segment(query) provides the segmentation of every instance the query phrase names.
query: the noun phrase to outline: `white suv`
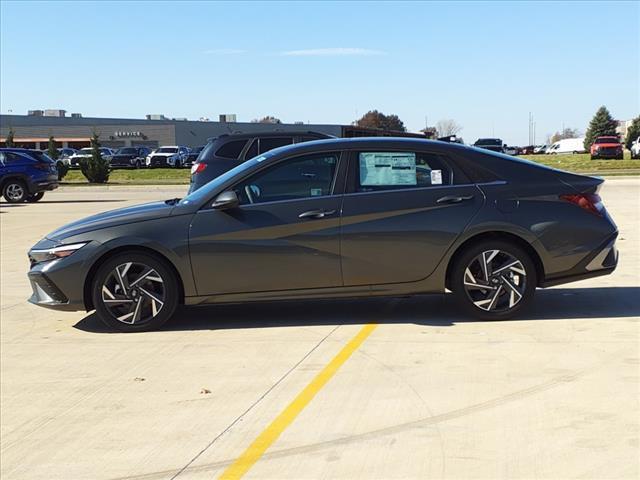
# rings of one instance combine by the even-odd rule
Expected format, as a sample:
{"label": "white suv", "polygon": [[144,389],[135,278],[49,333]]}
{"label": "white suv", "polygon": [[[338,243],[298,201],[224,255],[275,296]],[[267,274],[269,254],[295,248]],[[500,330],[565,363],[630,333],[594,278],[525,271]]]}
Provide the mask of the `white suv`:
{"label": "white suv", "polygon": [[630,149],[631,153],[631,158],[634,159],[640,159],[640,136],[633,141]]}
{"label": "white suv", "polygon": [[189,149],[184,146],[163,146],[153,152],[146,157],[146,166],[150,168],[159,167],[170,167],[181,168],[184,164],[188,157]]}

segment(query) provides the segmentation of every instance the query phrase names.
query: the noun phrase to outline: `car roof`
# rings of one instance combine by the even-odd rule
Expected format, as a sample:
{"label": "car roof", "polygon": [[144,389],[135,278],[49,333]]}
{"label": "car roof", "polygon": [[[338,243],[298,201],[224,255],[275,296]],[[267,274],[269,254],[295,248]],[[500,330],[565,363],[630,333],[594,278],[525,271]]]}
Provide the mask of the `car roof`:
{"label": "car roof", "polygon": [[216,137],[212,137],[210,141],[221,140],[226,140],[245,139],[259,137],[271,137],[294,136],[309,136],[307,135],[316,136],[322,138],[336,138],[326,133],[309,130],[297,130],[289,131],[275,130],[277,131],[253,132],[242,132],[227,134],[223,134]]}
{"label": "car roof", "polygon": [[1,149],[0,147],[0,151],[8,152],[23,153],[30,153],[35,151],[37,150],[31,149],[22,148],[14,147],[2,147]]}
{"label": "car roof", "polygon": [[272,151],[282,151],[315,150],[319,145],[328,149],[349,149],[372,148],[398,148],[402,149],[411,148],[422,149],[426,147],[434,151],[451,151],[457,149],[468,151],[469,147],[461,144],[432,140],[407,137],[357,137],[353,138],[333,138],[316,140],[280,147]]}

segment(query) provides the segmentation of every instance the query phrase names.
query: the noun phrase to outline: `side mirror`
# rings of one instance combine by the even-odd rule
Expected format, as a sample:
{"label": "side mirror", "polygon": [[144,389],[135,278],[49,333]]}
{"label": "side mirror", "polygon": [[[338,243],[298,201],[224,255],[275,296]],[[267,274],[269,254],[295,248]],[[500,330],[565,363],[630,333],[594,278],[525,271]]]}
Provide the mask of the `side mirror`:
{"label": "side mirror", "polygon": [[236,193],[231,190],[222,193],[217,196],[213,203],[212,207],[217,210],[225,210],[235,208],[239,205],[239,200]]}

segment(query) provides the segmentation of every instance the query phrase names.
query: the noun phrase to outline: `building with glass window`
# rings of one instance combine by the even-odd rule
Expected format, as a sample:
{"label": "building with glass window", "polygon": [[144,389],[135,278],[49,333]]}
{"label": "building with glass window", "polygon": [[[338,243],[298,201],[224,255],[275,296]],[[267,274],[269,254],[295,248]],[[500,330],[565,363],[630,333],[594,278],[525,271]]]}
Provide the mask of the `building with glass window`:
{"label": "building with glass window", "polygon": [[[90,139],[94,132],[98,134],[101,146],[115,148],[129,146],[148,146],[153,148],[165,145],[181,145],[192,147],[206,144],[209,139],[223,134],[272,132],[311,131],[341,137],[392,135],[425,138],[424,134],[417,134],[398,132],[386,132],[349,125],[329,124],[290,124],[214,121],[193,121],[181,119],[169,119],[161,115],[149,115],[144,119],[99,118],[83,117],[78,114],[68,117],[63,115],[32,115],[0,115],[0,146],[4,146],[9,131],[13,129],[15,146],[26,148],[46,149],[50,135],[54,137],[58,147],[84,148],[90,145]],[[236,115],[221,116],[221,120],[234,120]]]}

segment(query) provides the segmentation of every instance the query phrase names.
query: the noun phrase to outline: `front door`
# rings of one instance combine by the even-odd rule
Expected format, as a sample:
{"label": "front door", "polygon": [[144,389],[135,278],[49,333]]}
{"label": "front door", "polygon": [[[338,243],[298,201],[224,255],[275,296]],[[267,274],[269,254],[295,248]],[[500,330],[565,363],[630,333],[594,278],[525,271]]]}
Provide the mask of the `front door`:
{"label": "front door", "polygon": [[339,231],[341,195],[335,190],[339,159],[339,153],[322,153],[286,159],[257,173],[233,187],[240,200],[239,208],[222,211],[206,208],[195,214],[190,230],[190,253],[198,295],[261,292],[335,287],[342,286]]}
{"label": "front door", "polygon": [[413,282],[424,279],[432,273],[448,249],[483,204],[484,198],[480,190],[468,182],[448,159],[433,153],[392,151],[383,152],[353,152],[350,160],[348,190],[344,196],[342,214],[342,240],[341,249],[344,286]]}

